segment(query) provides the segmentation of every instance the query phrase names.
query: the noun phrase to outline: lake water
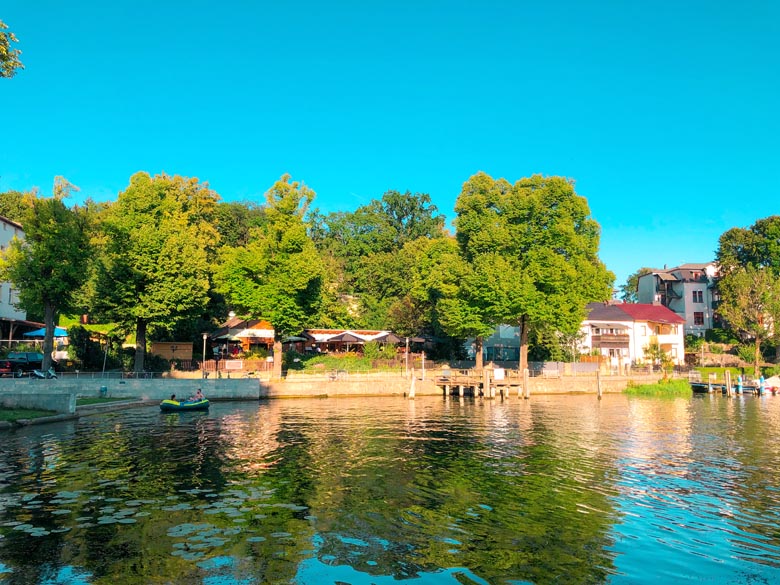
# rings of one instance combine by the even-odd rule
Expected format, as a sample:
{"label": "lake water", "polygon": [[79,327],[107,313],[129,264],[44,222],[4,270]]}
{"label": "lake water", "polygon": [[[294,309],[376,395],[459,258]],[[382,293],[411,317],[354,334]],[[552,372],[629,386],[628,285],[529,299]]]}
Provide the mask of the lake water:
{"label": "lake water", "polygon": [[215,403],[208,413],[162,414],[155,408],[138,408],[0,434],[0,583],[57,585],[157,583],[221,585],[268,583],[328,584],[675,583],[780,583],[780,396],[703,396],[670,400],[589,395],[500,400],[421,398],[312,399]]}

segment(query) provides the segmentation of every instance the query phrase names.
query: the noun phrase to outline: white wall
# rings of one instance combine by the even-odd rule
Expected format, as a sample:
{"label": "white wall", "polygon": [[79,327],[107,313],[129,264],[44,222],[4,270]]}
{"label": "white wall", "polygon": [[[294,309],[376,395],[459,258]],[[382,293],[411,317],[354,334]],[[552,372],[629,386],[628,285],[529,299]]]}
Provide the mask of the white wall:
{"label": "white wall", "polygon": [[[0,281],[0,317],[8,319],[22,320],[26,320],[26,312],[16,309],[12,304],[19,299],[8,281]],[[5,251],[14,237],[24,238],[24,232],[18,227],[4,218],[0,218],[0,250]]]}

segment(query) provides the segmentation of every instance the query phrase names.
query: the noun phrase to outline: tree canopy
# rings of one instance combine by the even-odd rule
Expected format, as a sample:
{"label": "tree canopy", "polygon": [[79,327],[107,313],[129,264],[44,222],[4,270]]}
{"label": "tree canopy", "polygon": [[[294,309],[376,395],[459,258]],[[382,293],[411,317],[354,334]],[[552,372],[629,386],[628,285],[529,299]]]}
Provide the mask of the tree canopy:
{"label": "tree canopy", "polygon": [[0,78],[10,78],[14,76],[19,69],[25,69],[19,58],[21,54],[21,50],[12,47],[12,43],[19,42],[13,33],[9,31],[7,25],[0,19]]}
{"label": "tree canopy", "polygon": [[51,363],[54,327],[59,312],[73,309],[76,305],[77,295],[89,275],[87,269],[90,253],[90,244],[84,221],[78,212],[67,208],[60,197],[34,199],[23,217],[25,240],[14,239],[5,254],[4,262],[0,257],[3,275],[18,289],[20,305],[26,310],[43,314],[45,326],[43,368],[48,369]]}
{"label": "tree canopy", "polygon": [[213,226],[213,215],[219,196],[196,179],[162,174],[154,177],[141,171],[131,177],[129,186],[107,210],[102,222],[104,238],[102,243],[93,303],[96,310],[136,335],[135,372],[143,371],[147,329],[151,326],[170,328],[179,320],[199,314],[207,303],[211,286],[209,258],[214,252],[219,237]]}
{"label": "tree canopy", "polygon": [[215,276],[217,288],[237,311],[251,317],[268,319],[274,327],[274,375],[281,378],[281,342],[285,336],[299,333],[304,326],[316,320],[320,305],[324,267],[315,246],[307,234],[304,216],[315,195],[313,191],[304,185],[293,181],[289,175],[284,175],[266,194],[266,223],[250,230],[248,243],[244,246],[224,247],[221,251]]}
{"label": "tree canopy", "polygon": [[578,329],[585,315],[585,307],[588,302],[609,299],[614,276],[598,258],[600,227],[591,217],[587,201],[575,192],[573,182],[565,178],[536,175],[518,181],[513,185],[503,179],[495,180],[484,173],[477,173],[466,182],[456,203],[456,234],[462,256],[479,275],[477,296],[472,298],[471,306],[482,306],[482,314],[495,325],[516,323],[520,328],[520,368],[526,368],[529,334],[534,328],[549,327],[564,333],[573,333]]}
{"label": "tree canopy", "polygon": [[619,287],[620,297],[623,302],[630,303],[638,303],[638,282],[640,277],[653,272],[653,269],[648,267],[642,267],[628,276],[626,282]]}

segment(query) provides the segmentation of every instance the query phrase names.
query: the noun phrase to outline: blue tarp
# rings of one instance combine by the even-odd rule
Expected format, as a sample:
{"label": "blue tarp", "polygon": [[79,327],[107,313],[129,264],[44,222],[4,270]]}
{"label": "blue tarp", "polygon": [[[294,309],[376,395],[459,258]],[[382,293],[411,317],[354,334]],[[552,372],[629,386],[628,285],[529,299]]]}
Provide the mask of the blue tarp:
{"label": "blue tarp", "polygon": [[[45,328],[41,328],[36,330],[24,333],[23,336],[30,337],[45,337]],[[67,337],[68,335],[67,330],[61,327],[55,327],[54,333],[54,337]]]}

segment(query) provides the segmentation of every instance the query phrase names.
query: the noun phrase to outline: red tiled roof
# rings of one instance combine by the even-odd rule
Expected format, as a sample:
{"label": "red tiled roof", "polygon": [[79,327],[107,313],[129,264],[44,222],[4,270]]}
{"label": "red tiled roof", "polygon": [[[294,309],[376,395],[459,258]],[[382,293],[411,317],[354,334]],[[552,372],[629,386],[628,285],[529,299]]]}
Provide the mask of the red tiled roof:
{"label": "red tiled roof", "polygon": [[646,304],[638,303],[626,303],[618,306],[636,321],[650,321],[659,323],[680,324],[685,323],[685,319],[681,317],[666,307],[661,305]]}

